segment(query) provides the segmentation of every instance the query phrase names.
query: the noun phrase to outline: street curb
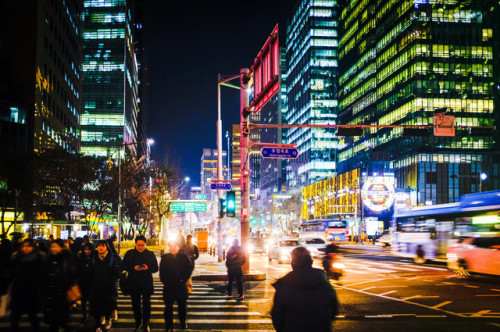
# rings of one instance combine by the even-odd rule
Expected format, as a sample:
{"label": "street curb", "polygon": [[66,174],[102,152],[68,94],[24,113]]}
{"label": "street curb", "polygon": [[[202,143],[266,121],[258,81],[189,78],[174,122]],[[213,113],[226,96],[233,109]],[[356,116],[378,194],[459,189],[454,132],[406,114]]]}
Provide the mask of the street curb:
{"label": "street curb", "polygon": [[[227,274],[201,274],[192,277],[192,280],[197,281],[227,281],[228,279]],[[248,274],[244,274],[243,276],[243,280],[246,281],[261,281],[266,280],[266,274],[261,272],[255,271],[253,272]]]}

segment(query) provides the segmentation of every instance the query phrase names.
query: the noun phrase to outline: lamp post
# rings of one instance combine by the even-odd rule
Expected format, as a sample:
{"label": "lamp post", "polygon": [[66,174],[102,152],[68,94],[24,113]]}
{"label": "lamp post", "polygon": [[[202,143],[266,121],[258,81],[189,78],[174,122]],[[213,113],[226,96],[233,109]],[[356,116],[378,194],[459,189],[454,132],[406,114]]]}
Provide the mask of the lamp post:
{"label": "lamp post", "polygon": [[485,172],[482,172],[480,175],[480,179],[479,192],[482,192],[482,182],[486,180],[488,176]]}
{"label": "lamp post", "polygon": [[[218,77],[217,92],[218,111],[217,132],[217,177],[218,181],[223,181],[223,175],[222,168],[223,170],[222,157],[222,131],[221,108],[221,85],[239,89],[239,87],[226,83],[235,79],[240,78],[240,75],[234,75],[224,79],[223,79],[219,73]],[[217,251],[218,261],[221,262],[223,258],[222,243],[221,220],[220,216],[218,213],[217,222]],[[217,189],[218,202],[222,197],[222,191]]]}

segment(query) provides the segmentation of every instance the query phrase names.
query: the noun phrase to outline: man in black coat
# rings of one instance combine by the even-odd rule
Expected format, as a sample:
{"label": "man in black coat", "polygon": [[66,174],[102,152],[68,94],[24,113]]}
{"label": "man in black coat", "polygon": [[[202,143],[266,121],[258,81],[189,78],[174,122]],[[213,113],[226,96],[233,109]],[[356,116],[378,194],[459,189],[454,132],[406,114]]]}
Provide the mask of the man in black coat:
{"label": "man in black coat", "polygon": [[228,283],[226,293],[226,297],[230,297],[232,293],[232,287],[233,281],[236,281],[239,295],[238,300],[243,300],[244,297],[243,292],[243,288],[242,279],[243,273],[242,268],[246,260],[245,255],[242,249],[238,244],[238,240],[233,240],[233,245],[229,250],[226,257],[226,264],[228,272]]}
{"label": "man in black coat", "polygon": [[165,304],[165,309],[164,314],[166,325],[166,330],[168,331],[173,329],[173,303],[177,301],[179,319],[182,330],[187,328],[186,320],[187,314],[187,303],[188,293],[186,283],[190,278],[192,271],[192,266],[189,257],[183,252],[179,250],[179,245],[177,241],[171,241],[169,244],[169,253],[162,256],[160,264],[160,280],[164,285],[163,296]]}
{"label": "man in black coat", "polygon": [[108,331],[111,327],[111,315],[115,306],[116,282],[120,274],[120,269],[119,260],[115,258],[113,254],[108,251],[106,240],[101,240],[97,242],[97,254],[92,259],[90,294],[90,306],[91,312],[98,326]]}
{"label": "man in black coat", "polygon": [[[149,331],[149,323],[151,312],[151,296],[154,292],[153,278],[152,274],[158,271],[158,262],[153,252],[146,249],[146,238],[143,236],[137,236],[135,240],[136,248],[128,251],[125,255],[122,264],[122,270],[128,271],[128,281],[131,287],[131,292],[132,304],[136,326],[135,331],[141,331],[141,322],[143,331]],[[142,311],[141,308],[141,295],[142,297]]]}
{"label": "man in black coat", "polygon": [[273,324],[277,332],[311,331],[320,332],[332,332],[332,323],[338,313],[338,302],[335,290],[328,281],[324,271],[312,267],[312,259],[308,250],[302,247],[298,247],[291,252],[292,266],[293,271],[288,274],[273,284],[276,290],[273,307],[271,313]]}

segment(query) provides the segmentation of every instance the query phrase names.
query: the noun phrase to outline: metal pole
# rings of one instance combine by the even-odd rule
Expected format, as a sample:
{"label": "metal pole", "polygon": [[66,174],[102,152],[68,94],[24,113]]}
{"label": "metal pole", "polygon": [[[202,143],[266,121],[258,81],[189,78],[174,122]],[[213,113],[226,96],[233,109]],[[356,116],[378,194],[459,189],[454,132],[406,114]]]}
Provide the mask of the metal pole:
{"label": "metal pole", "polygon": [[[248,165],[249,152],[248,145],[249,138],[248,123],[248,114],[246,111],[249,105],[249,85],[246,77],[250,69],[246,68],[240,69],[240,130],[241,132],[240,137],[241,185],[241,244],[242,248],[247,248],[248,244],[249,226],[249,187],[250,173]],[[248,274],[249,272],[249,261],[247,258],[243,269],[243,273]]]}
{"label": "metal pole", "polygon": [[[221,108],[221,99],[220,82],[221,78],[219,73],[218,77],[217,92],[218,110],[217,133],[217,178],[220,182],[222,179],[222,131]],[[222,239],[222,231],[220,214],[217,212],[217,250],[218,262],[222,262],[223,258]],[[218,203],[222,197],[222,190],[217,190]],[[215,205],[218,206],[218,204]]]}
{"label": "metal pole", "polygon": [[117,230],[118,237],[117,235],[118,239],[117,247],[118,253],[120,253],[121,239],[121,224],[122,220],[121,215],[122,193],[121,182],[121,148],[120,146],[118,158],[119,174],[119,185],[118,210],[118,232]]}

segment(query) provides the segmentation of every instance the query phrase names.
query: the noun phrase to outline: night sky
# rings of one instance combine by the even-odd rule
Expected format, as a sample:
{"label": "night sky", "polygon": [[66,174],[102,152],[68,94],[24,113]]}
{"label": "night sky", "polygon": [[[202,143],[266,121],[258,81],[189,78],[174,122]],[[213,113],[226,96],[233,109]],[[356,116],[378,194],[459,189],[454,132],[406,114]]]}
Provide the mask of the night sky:
{"label": "night sky", "polygon": [[[154,139],[153,158],[161,162],[166,156],[181,167],[181,176],[190,176],[192,185],[200,185],[200,160],[203,148],[216,148],[217,94],[217,74],[234,75],[239,73],[240,68],[249,67],[271,32],[276,23],[280,23],[280,44],[284,46],[286,22],[296,0],[230,0],[226,1],[206,0],[148,0],[145,25],[147,36],[146,45],[148,78],[148,136]],[[239,91],[222,86],[222,119],[225,133],[233,123],[239,123]],[[234,84],[240,84],[235,79]]]}

